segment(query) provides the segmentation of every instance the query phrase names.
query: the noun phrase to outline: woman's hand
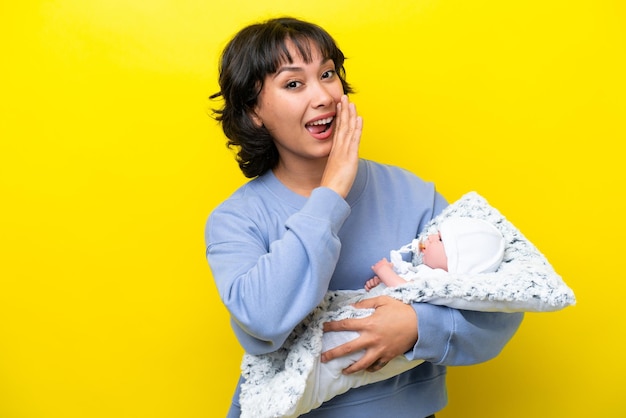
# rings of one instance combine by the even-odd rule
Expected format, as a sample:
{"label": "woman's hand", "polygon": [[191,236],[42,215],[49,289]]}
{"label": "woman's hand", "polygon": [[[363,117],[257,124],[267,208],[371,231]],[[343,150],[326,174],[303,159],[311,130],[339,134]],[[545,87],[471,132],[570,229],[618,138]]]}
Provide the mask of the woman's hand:
{"label": "woman's hand", "polygon": [[375,309],[374,313],[368,317],[356,319],[345,319],[324,324],[324,332],[337,331],[355,331],[359,333],[359,337],[349,342],[322,353],[322,362],[328,362],[332,359],[365,349],[363,357],[344,370],[344,374],[350,374],[361,370],[376,371],[380,369],[394,358],[412,349],[418,338],[417,317],[413,308],[409,305],[388,296],[381,296],[374,298],[362,300],[353,306],[359,309]]}
{"label": "woman's hand", "polygon": [[355,104],[349,102],[347,96],[343,95],[340,102],[337,105],[337,110],[334,123],[333,143],[321,182],[320,186],[331,188],[344,198],[348,195],[357,173],[358,167],[358,152],[362,128],[362,118],[357,115]]}

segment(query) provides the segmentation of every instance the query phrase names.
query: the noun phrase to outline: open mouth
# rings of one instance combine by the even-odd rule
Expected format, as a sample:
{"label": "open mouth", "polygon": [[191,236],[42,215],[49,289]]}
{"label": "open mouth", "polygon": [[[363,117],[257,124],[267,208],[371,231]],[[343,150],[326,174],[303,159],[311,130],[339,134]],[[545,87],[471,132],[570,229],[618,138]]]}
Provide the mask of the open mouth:
{"label": "open mouth", "polygon": [[306,124],[305,126],[307,130],[313,134],[320,134],[326,132],[330,127],[334,118],[329,116],[328,118],[320,119]]}

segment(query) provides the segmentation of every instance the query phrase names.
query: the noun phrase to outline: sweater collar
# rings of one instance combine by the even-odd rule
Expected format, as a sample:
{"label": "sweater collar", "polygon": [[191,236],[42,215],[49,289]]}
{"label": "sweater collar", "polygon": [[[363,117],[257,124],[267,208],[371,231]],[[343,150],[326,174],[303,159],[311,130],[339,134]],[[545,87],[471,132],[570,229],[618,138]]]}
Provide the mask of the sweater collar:
{"label": "sweater collar", "polygon": [[[259,177],[258,181],[266,187],[277,198],[289,205],[298,209],[302,208],[308,199],[292,191],[283,184],[274,174],[272,170],[268,170],[268,172]],[[357,175],[353,185],[346,199],[347,203],[351,206],[357,202],[363,191],[367,182],[368,172],[367,160],[360,159]]]}

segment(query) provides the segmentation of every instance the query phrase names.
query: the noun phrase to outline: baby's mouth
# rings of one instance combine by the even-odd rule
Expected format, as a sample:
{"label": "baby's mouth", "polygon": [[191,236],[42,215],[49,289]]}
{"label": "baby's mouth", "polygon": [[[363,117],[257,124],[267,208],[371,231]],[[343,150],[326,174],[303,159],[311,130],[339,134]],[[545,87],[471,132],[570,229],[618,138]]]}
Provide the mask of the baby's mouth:
{"label": "baby's mouth", "polygon": [[306,124],[305,126],[307,130],[313,134],[319,134],[327,131],[330,127],[334,118],[329,116],[328,118],[320,119]]}

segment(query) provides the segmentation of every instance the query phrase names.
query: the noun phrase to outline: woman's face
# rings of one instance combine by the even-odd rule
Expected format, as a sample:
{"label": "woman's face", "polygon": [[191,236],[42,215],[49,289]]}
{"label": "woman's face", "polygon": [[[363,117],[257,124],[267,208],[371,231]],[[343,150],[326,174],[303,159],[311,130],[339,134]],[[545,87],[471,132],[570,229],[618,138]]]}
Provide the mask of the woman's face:
{"label": "woman's face", "polygon": [[442,269],[447,271],[447,258],[442,240],[440,234],[431,234],[433,235],[428,235],[424,242],[421,243],[420,247],[423,253],[422,262],[429,267],[434,268]]}
{"label": "woman's face", "polygon": [[253,120],[259,126],[264,125],[272,136],[277,147],[282,164],[302,163],[327,157],[331,150],[336,106],[343,94],[343,87],[332,60],[325,60],[316,48],[313,49],[311,63],[307,64],[302,58],[292,43],[287,46],[293,59],[293,63],[283,63],[276,72],[266,77],[256,105]]}

